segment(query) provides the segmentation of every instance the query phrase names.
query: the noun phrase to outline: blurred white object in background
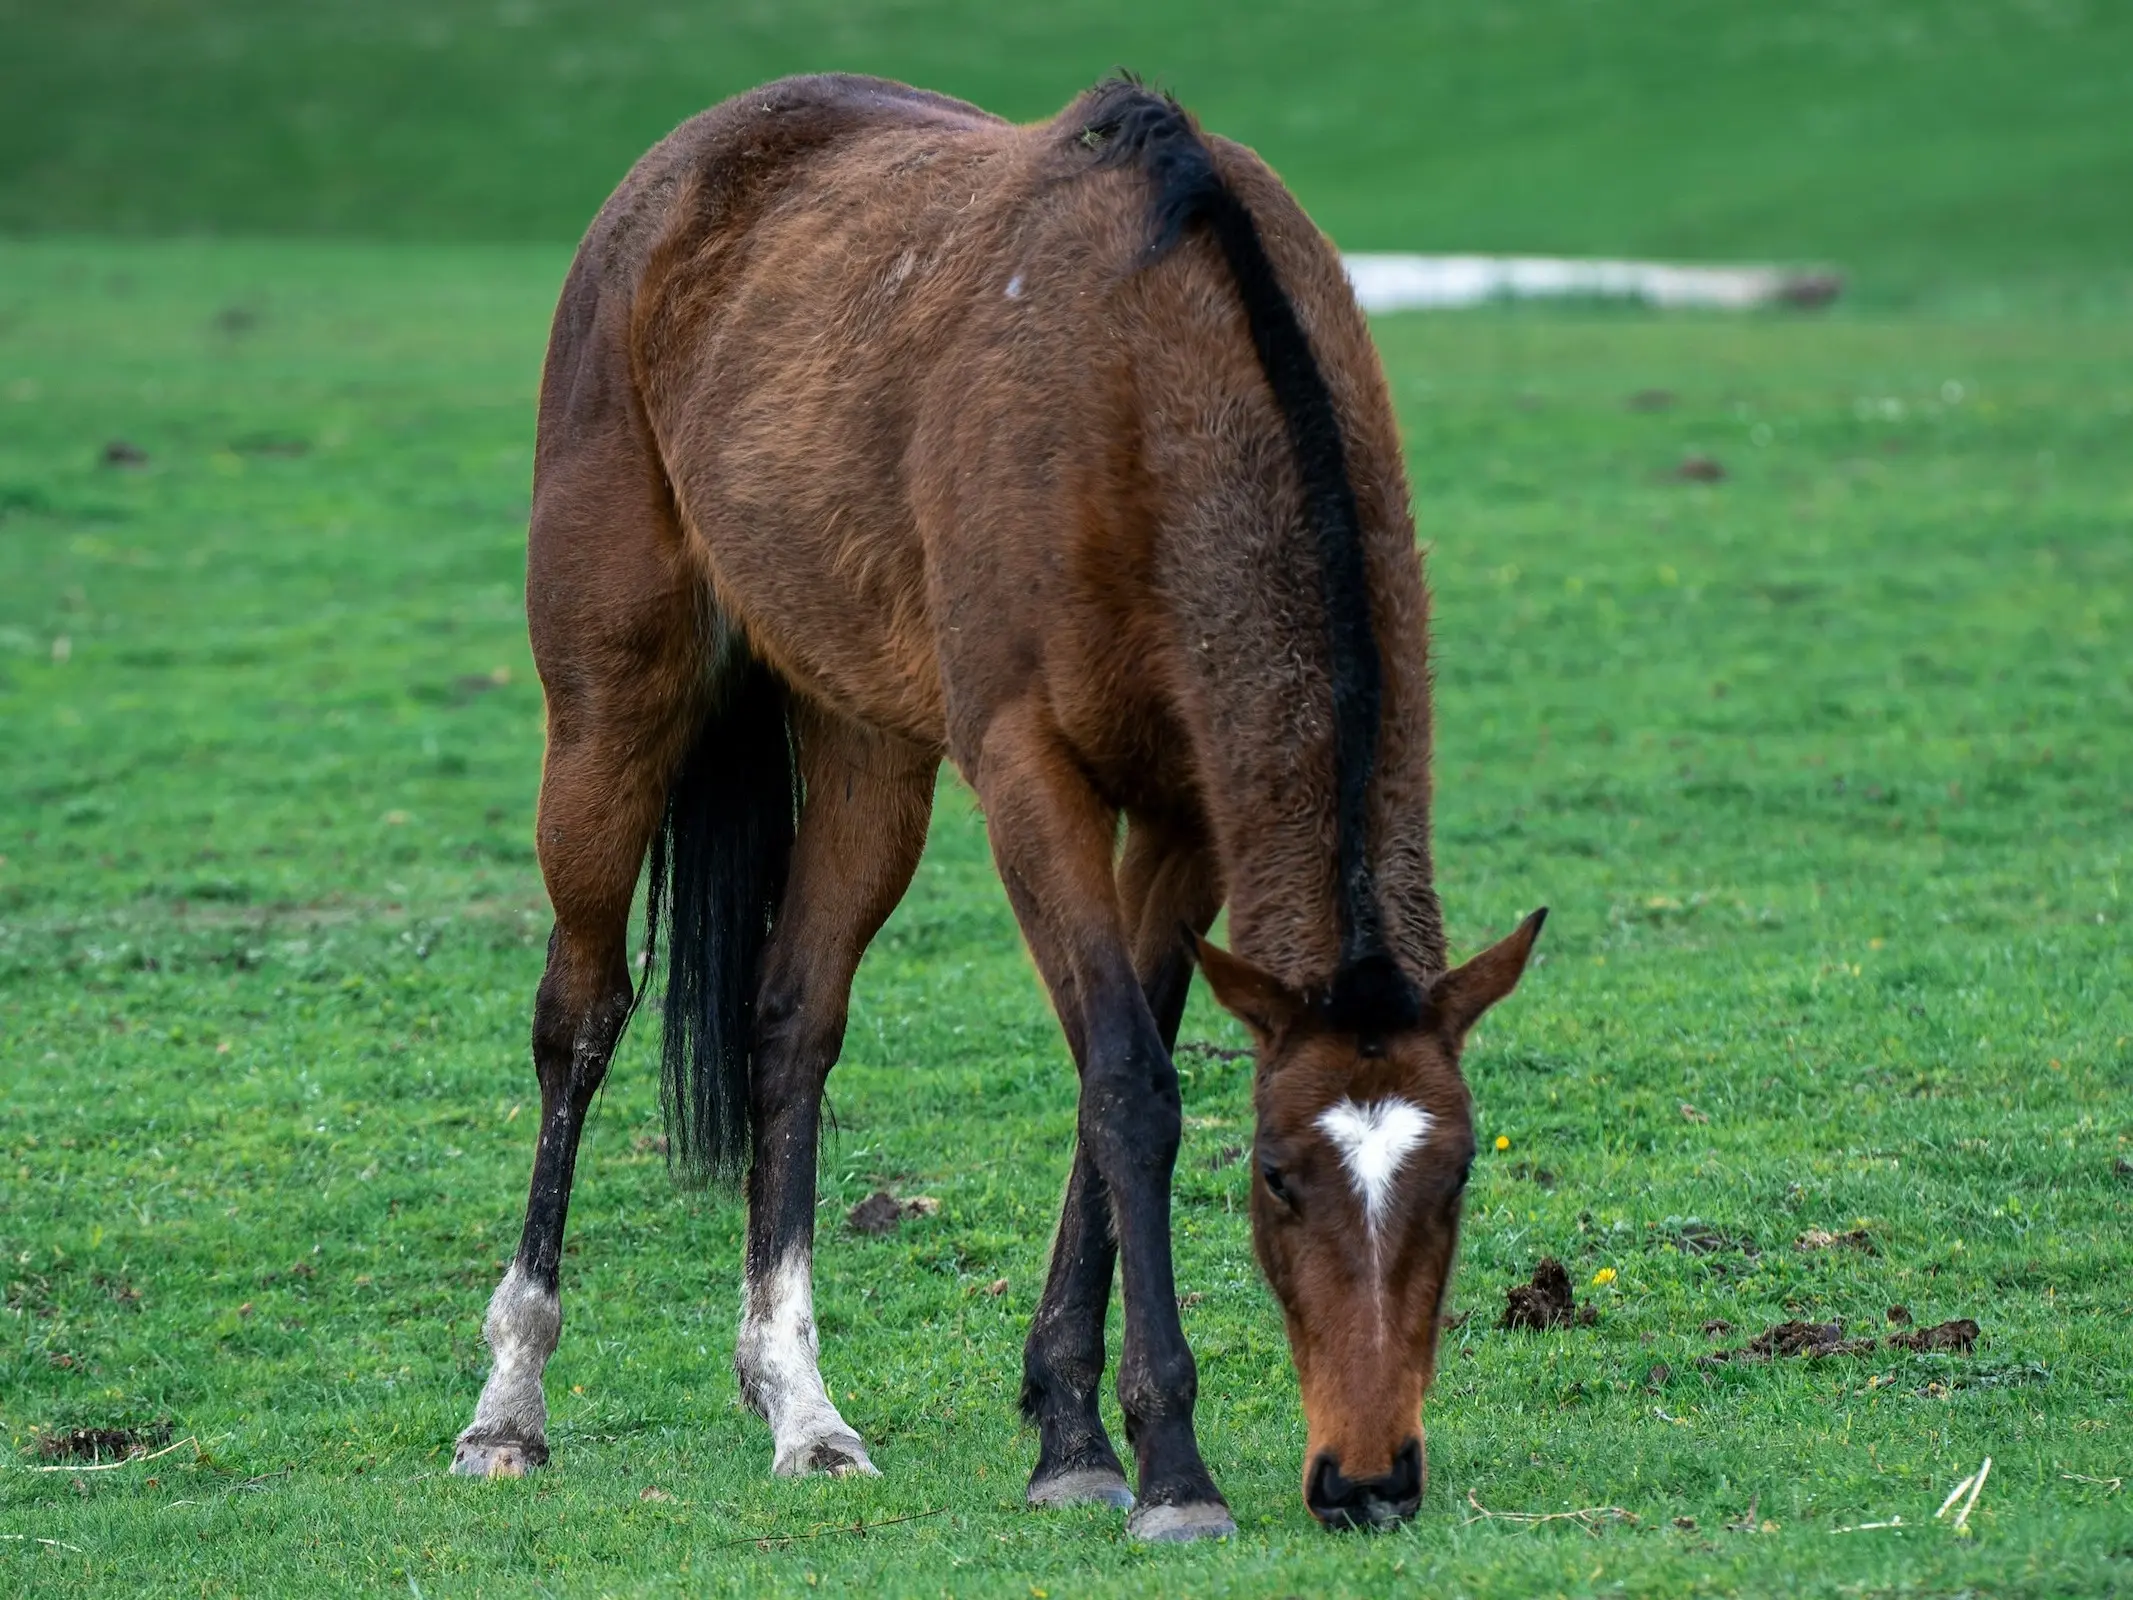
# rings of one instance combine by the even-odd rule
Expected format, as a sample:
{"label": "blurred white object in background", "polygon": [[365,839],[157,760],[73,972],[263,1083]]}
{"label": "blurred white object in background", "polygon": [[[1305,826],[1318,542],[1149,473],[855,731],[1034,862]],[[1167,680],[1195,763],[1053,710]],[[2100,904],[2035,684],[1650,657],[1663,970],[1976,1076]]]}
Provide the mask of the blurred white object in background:
{"label": "blurred white object in background", "polygon": [[1832,271],[1760,266],[1695,266],[1648,262],[1540,257],[1356,253],[1343,256],[1346,269],[1364,310],[1374,312],[1473,306],[1502,298],[1581,297],[1639,300],[1656,306],[1742,309],[1767,305],[1820,306],[1834,299],[1842,288],[1841,276]]}

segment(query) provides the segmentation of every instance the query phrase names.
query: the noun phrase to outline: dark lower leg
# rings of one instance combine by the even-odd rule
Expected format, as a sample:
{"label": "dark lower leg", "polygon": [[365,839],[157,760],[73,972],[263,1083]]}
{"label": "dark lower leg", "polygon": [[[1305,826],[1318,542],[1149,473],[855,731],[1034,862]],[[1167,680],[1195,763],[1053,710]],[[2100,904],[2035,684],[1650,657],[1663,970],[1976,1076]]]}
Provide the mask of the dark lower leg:
{"label": "dark lower leg", "polygon": [[[1028,1489],[1034,1504],[1095,1499],[1121,1504],[1128,1500],[1122,1470],[1100,1416],[1099,1396],[1105,1356],[1104,1331],[1118,1251],[1110,1195],[1085,1143],[1078,1136],[1046,1285],[1026,1343],[1022,1410],[1040,1430],[1040,1455]],[[1136,823],[1119,872],[1119,891],[1129,919],[1142,929],[1135,954],[1147,1005],[1165,1051],[1174,1048],[1194,971],[1177,929],[1184,924],[1203,931],[1214,915],[1211,877],[1197,853]]]}
{"label": "dark lower leg", "polygon": [[1146,1538],[1195,1538],[1234,1531],[1226,1509],[1199,1456],[1191,1422],[1197,1378],[1176,1305],[1169,1236],[1169,1189],[1181,1124],[1175,1073],[1134,964],[1113,861],[1116,814],[1095,791],[1041,701],[999,707],[984,732],[973,770],[1003,883],[1073,1047],[1081,1078],[1078,1137],[1110,1197],[1119,1247],[1126,1327],[1118,1390],[1138,1464],[1140,1500],[1128,1529]]}
{"label": "dark lower leg", "polygon": [[581,984],[560,930],[551,939],[549,962],[536,1003],[534,1050],[542,1097],[542,1115],[525,1219],[518,1251],[489,1305],[483,1329],[495,1359],[472,1422],[457,1441],[452,1471],[475,1476],[515,1476],[548,1460],[542,1373],[560,1335],[559,1267],[576,1156],[586,1111],[601,1081],[628,1013],[630,991],[625,969],[615,960],[603,977],[604,992],[588,1004],[574,997]]}
{"label": "dark lower leg", "polygon": [[[1192,1420],[1197,1394],[1196,1365],[1179,1321],[1171,1249],[1170,1188],[1182,1123],[1176,1074],[1139,993],[1132,1011],[1120,1007],[1113,1030],[1097,1030],[1082,1095],[1081,1136],[1114,1197],[1126,1327],[1116,1387],[1129,1443],[1136,1456],[1143,1522],[1155,1507],[1221,1506],[1221,1497],[1201,1460]],[[1117,1037],[1107,1050],[1103,1033]]]}
{"label": "dark lower leg", "polygon": [[1099,1397],[1105,1359],[1104,1329],[1117,1253],[1108,1191],[1085,1145],[1077,1138],[1060,1222],[1043,1295],[1027,1338],[1021,1404],[1024,1416],[1040,1430],[1040,1453],[1027,1493],[1034,1504],[1096,1500],[1123,1506],[1132,1500],[1117,1456],[1100,1416]]}

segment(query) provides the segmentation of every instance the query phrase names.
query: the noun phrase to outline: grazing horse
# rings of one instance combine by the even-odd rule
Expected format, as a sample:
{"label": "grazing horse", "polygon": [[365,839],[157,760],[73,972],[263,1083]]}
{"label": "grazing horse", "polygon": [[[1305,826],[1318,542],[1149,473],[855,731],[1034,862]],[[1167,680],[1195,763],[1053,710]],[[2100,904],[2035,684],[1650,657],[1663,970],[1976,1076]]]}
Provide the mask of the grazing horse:
{"label": "grazing horse", "polygon": [[[559,1335],[558,1263],[580,1129],[635,1000],[626,923],[648,855],[650,927],[667,941],[663,1095],[678,1163],[747,1179],[745,1287],[735,1363],[743,1396],[771,1425],[777,1474],[876,1470],[820,1378],[811,1282],[820,1098],[842,1042],[854,969],[914,875],[944,755],[978,795],[1000,875],[1080,1072],[1077,1136],[1048,1278],[1027,1342],[1021,1404],[1040,1436],[1028,1500],[1130,1505],[1135,1536],[1187,1540],[1234,1528],[1194,1437],[1196,1374],[1175,1298],[1168,1198],[1182,1122],[1172,1051],[1194,965],[1257,1039],[1253,1241],[1285,1316],[1308,1423],[1303,1489],[1311,1512],[1336,1527],[1411,1516],[1423,1492],[1422,1414],[1474,1139],[1459,1055],[1467,1028],[1523,971],[1541,915],[1461,967],[1450,966],[1431,876],[1426,596],[1387,387],[1336,253],[1266,166],[1131,80],[1099,85],[1047,123],[1015,127],[963,103],[878,80],[828,75],[777,82],[689,120],[641,161],[594,221],[560,295],[541,391],[528,574],[529,627],[549,709],[537,850],[556,918],[532,1029],[543,1106],[522,1243],[486,1314],[494,1365],[452,1470],[512,1476],[547,1459],[542,1371]],[[1132,1490],[1099,1415],[1106,1307],[1118,1270],[1126,1324],[1116,1388],[1137,1470]],[[1226,902],[1233,950],[1203,938]]]}

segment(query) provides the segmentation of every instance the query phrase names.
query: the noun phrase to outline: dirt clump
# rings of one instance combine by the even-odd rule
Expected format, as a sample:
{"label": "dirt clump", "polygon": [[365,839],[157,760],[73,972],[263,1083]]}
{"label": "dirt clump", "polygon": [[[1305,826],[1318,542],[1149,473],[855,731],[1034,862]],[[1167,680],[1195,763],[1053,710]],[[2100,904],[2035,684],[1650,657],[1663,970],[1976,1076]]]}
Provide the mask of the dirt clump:
{"label": "dirt clump", "polygon": [[[1845,1339],[1841,1320],[1825,1322],[1790,1321],[1775,1325],[1736,1349],[1718,1351],[1699,1359],[1703,1364],[1795,1357],[1865,1356],[1884,1346],[1891,1351],[1938,1352],[1970,1355],[1981,1332],[1978,1324],[1972,1319],[1958,1319],[1927,1327],[1889,1334],[1883,1342],[1870,1337]],[[1899,1321],[1893,1313],[1903,1311],[1903,1321],[1909,1321],[1909,1312],[1901,1307],[1891,1307],[1891,1322]]]}
{"label": "dirt clump", "polygon": [[1841,1320],[1833,1320],[1826,1323],[1791,1321],[1776,1325],[1749,1341],[1740,1353],[1764,1357],[1820,1356],[1865,1353],[1874,1349],[1874,1340],[1844,1340]]}
{"label": "dirt clump", "polygon": [[1841,1320],[1819,1323],[1794,1320],[1772,1326],[1738,1348],[1718,1351],[1701,1358],[1701,1362],[1756,1361],[1803,1356],[1812,1358],[1870,1353],[1876,1346],[1873,1339],[1844,1339]]}
{"label": "dirt clump", "polygon": [[1981,1330],[1978,1323],[1970,1318],[1950,1320],[1933,1326],[1890,1335],[1886,1342],[1890,1348],[1917,1351],[1941,1351],[1965,1355],[1972,1353]]}
{"label": "dirt clump", "polygon": [[1557,1258],[1546,1257],[1537,1264],[1529,1283],[1512,1285],[1506,1289],[1506,1306],[1497,1327],[1504,1329],[1544,1330],[1549,1328],[1592,1324],[1598,1317],[1592,1307],[1576,1307],[1567,1271]]}
{"label": "dirt clump", "polygon": [[123,1460],[168,1445],[173,1430],[167,1421],[143,1427],[113,1427],[77,1428],[58,1433],[40,1435],[36,1441],[38,1452],[45,1460],[94,1462]]}
{"label": "dirt clump", "polygon": [[1888,1306],[1885,1314],[1887,1322],[1892,1326],[1909,1326],[1913,1321],[1913,1317],[1908,1307],[1900,1304]]}
{"label": "dirt clump", "polygon": [[883,1236],[895,1231],[906,1218],[931,1215],[939,1210],[939,1201],[929,1197],[915,1197],[900,1200],[886,1190],[878,1190],[852,1207],[847,1214],[847,1225],[853,1232],[868,1236]]}
{"label": "dirt clump", "polygon": [[1725,480],[1728,475],[1724,465],[1714,458],[1704,455],[1690,455],[1679,464],[1673,475],[1678,481],[1704,483],[1717,483]]}

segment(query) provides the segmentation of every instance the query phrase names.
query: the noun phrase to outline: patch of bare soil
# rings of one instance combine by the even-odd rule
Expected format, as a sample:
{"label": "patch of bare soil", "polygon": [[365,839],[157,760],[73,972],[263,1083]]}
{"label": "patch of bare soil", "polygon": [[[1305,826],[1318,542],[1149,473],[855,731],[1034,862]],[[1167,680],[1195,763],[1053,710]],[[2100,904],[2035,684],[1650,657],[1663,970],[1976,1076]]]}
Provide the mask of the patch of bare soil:
{"label": "patch of bare soil", "polygon": [[895,1231],[906,1218],[932,1215],[938,1211],[940,1202],[930,1197],[913,1197],[901,1200],[884,1189],[874,1193],[851,1208],[847,1216],[847,1224],[853,1232],[869,1236],[883,1236]]}
{"label": "patch of bare soil", "polygon": [[172,1427],[167,1421],[139,1428],[78,1428],[59,1433],[40,1435],[36,1441],[38,1452],[45,1460],[94,1462],[122,1460],[165,1446],[171,1441]]}
{"label": "patch of bare soil", "polygon": [[1702,455],[1691,455],[1683,460],[1675,470],[1673,476],[1678,480],[1686,482],[1713,483],[1724,481],[1728,475],[1723,465],[1714,458]]}
{"label": "patch of bare soil", "polygon": [[1549,1328],[1592,1324],[1598,1317],[1592,1307],[1576,1307],[1567,1271],[1557,1259],[1547,1256],[1535,1267],[1530,1283],[1512,1285],[1506,1289],[1506,1306],[1497,1327],[1504,1329],[1544,1330]]}
{"label": "patch of bare soil", "polygon": [[[1761,1361],[1775,1358],[1849,1356],[1872,1354],[1885,1343],[1869,1337],[1845,1339],[1841,1319],[1822,1323],[1791,1321],[1775,1325],[1738,1348],[1717,1351],[1699,1359],[1704,1365],[1733,1361]],[[1925,1328],[1891,1334],[1884,1340],[1888,1350],[1931,1351],[1970,1355],[1981,1332],[1978,1324],[1972,1319],[1958,1319]]]}

